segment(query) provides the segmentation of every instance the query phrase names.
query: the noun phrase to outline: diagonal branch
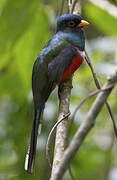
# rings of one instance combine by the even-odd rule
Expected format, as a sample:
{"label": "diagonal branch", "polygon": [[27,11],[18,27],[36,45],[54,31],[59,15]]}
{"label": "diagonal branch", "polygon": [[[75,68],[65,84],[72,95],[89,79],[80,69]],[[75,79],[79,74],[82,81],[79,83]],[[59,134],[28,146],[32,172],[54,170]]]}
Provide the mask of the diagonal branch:
{"label": "diagonal branch", "polygon": [[[117,83],[117,69],[114,74],[113,74],[109,77],[107,82],[103,87],[103,89],[107,89],[105,91],[101,91],[97,97],[95,101],[87,114],[85,119],[76,133],[67,149],[65,151],[61,162],[59,166],[59,168],[56,174],[56,178],[55,176],[52,180],[58,180],[62,179],[63,176],[71,161],[76,153],[79,149],[83,141],[91,129],[94,125],[95,124],[95,120],[97,116],[101,110],[103,106],[111,92],[114,87]],[[110,88],[106,88],[110,86]]]}
{"label": "diagonal branch", "polygon": [[[85,57],[86,61],[89,66],[90,70],[91,70],[94,81],[97,88],[97,89],[101,89],[101,88],[100,84],[98,80],[95,72],[93,66],[89,57],[86,51],[85,52]],[[114,130],[114,132],[117,139],[117,129],[113,114],[110,106],[108,102],[106,101],[105,103],[108,111],[111,118]]]}
{"label": "diagonal branch", "polygon": [[99,89],[91,93],[86,97],[83,99],[82,100],[78,105],[74,111],[72,115],[71,119],[75,119],[73,118],[75,117],[77,112],[86,101],[92,97],[96,96],[98,94],[102,91],[108,90],[111,86],[107,87],[105,88],[107,89]]}

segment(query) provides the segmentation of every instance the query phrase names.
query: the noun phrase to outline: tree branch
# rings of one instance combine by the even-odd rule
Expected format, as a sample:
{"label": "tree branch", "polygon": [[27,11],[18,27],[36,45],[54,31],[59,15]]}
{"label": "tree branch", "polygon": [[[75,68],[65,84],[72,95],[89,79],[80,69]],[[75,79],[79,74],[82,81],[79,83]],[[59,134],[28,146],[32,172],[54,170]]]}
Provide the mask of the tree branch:
{"label": "tree branch", "polygon": [[[56,177],[56,173],[58,172],[59,165],[63,156],[64,151],[65,151],[67,139],[68,125],[69,122],[67,121],[68,117],[66,117],[64,121],[60,122],[57,127],[56,133],[55,146],[54,153],[54,157],[52,169],[51,176],[50,180],[52,180]],[[65,83],[61,84],[61,86],[59,88],[59,96],[60,100],[59,105],[59,114],[58,123],[62,118],[63,120],[64,116],[69,113],[69,106],[71,91],[72,86],[71,83],[72,85],[72,80],[70,80]]]}
{"label": "tree branch", "polygon": [[[87,52],[85,50],[85,59],[92,73],[93,78],[96,86],[98,88],[96,89],[101,89],[101,88],[100,84],[98,80],[95,72],[92,64]],[[117,139],[117,129],[113,114],[110,106],[108,102],[106,101],[105,103],[108,111],[111,118],[114,130],[114,132]]]}
{"label": "tree branch", "polygon": [[48,136],[47,142],[46,145],[46,157],[51,168],[51,165],[52,167],[49,153],[50,148],[49,150],[49,147],[53,133],[55,129],[56,129],[59,124],[60,123],[69,117],[70,113],[70,112],[63,117],[61,118],[63,119],[58,120],[51,130]]}
{"label": "tree branch", "polygon": [[[86,118],[85,119],[76,133],[67,149],[65,151],[60,164],[57,173],[56,171],[56,176],[51,180],[61,180],[65,172],[74,156],[79,149],[82,143],[86,136],[94,125],[95,124],[95,120],[97,116],[102,108],[107,99],[115,85],[117,84],[117,71],[116,69],[115,73],[108,77],[108,81],[107,82],[103,87],[102,89],[105,89],[107,90],[105,90],[100,92],[92,106],[87,114]],[[107,89],[105,88],[109,87],[111,87]]]}
{"label": "tree branch", "polygon": [[83,0],[73,0],[73,2],[71,6],[70,13],[77,14],[81,14],[82,6]]}
{"label": "tree branch", "polygon": [[85,102],[88,102],[86,101],[92,97],[97,96],[95,95],[100,94],[98,93],[102,91],[109,90],[107,89],[111,87],[109,86],[110,87],[106,87],[106,89],[99,89],[91,93],[86,97],[83,99],[82,100],[78,105],[74,111],[72,115],[71,119],[74,119],[76,115],[77,112]]}

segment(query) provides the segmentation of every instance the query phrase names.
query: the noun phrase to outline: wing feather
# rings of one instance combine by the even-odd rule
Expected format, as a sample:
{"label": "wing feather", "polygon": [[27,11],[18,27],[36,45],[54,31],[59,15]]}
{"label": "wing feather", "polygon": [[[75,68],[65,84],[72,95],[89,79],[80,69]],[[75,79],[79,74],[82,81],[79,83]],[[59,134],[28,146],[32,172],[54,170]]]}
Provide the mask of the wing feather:
{"label": "wing feather", "polygon": [[48,73],[49,79],[51,79],[53,81],[57,83],[61,78],[62,74],[65,72],[72,62],[73,58],[75,57],[78,52],[76,48],[73,46],[69,44],[69,45],[62,50],[59,54],[59,55],[54,58],[53,61],[48,64]]}

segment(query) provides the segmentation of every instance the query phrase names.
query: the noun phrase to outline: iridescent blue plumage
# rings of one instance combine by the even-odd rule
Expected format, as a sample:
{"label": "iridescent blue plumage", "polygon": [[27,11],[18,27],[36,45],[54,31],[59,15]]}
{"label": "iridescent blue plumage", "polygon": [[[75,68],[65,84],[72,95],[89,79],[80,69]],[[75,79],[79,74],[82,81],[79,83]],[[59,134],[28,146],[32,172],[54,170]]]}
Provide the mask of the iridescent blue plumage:
{"label": "iridescent blue plumage", "polygon": [[[79,16],[71,14],[65,14],[58,18],[57,25],[57,29],[56,33],[41,52],[40,53],[35,62],[33,67],[32,80],[32,85],[33,95],[35,114],[34,119],[31,136],[29,151],[27,155],[26,165],[25,168],[28,172],[32,172],[32,167],[34,159],[36,152],[37,137],[38,133],[38,129],[40,122],[41,115],[43,111],[46,102],[48,98],[55,86],[61,82],[61,78],[69,68],[71,72],[70,66],[72,63],[72,67],[75,64],[77,68],[78,66],[79,65],[75,63],[78,62],[80,66],[81,61],[76,60],[73,64],[74,57],[75,58],[78,54],[80,58],[80,51],[83,51],[85,46],[85,40],[84,33],[81,27],[82,26],[86,25],[86,20],[84,24],[82,22],[82,18]],[[74,66],[73,69],[75,69]],[[68,73],[69,74],[72,72]]]}

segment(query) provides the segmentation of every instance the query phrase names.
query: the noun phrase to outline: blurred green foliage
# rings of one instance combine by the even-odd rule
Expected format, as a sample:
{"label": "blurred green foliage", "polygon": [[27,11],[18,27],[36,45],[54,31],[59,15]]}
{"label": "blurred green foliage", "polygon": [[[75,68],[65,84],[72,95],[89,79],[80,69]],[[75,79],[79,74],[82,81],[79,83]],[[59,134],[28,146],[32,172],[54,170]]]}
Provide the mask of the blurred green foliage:
{"label": "blurred green foliage", "polygon": [[[21,180],[25,179],[34,180],[47,180],[51,172],[45,157],[45,145],[48,134],[57,117],[58,105],[57,90],[52,93],[46,106],[44,114],[43,127],[42,134],[39,138],[38,151],[36,158],[36,163],[34,175],[28,175],[24,170],[24,162],[30,134],[33,117],[33,107],[31,89],[31,79],[32,67],[35,59],[39,52],[43,47],[52,35],[53,27],[53,23],[55,20],[55,13],[60,5],[58,1],[58,7],[55,1],[46,1],[39,0],[35,1],[31,0],[14,1],[10,0],[0,0],[0,80],[0,180]],[[79,152],[73,160],[72,165],[72,170],[76,178],[83,180],[113,180],[114,172],[117,180],[117,169],[116,144],[114,140],[112,125],[106,108],[105,107],[97,118],[97,122],[94,128],[86,139]],[[92,59],[95,68],[102,85],[106,80],[106,76],[115,70],[117,59],[116,49],[117,45],[116,37],[117,33],[117,19],[108,13],[108,9],[103,10],[89,2],[84,2],[83,7],[83,15],[93,24],[86,30],[87,38],[86,47]],[[71,111],[72,113],[77,104],[83,97],[87,96],[89,92],[96,89],[89,69],[85,63],[84,63],[77,73],[75,73],[73,83],[74,87],[72,91],[71,104]],[[71,129],[71,137],[75,132],[79,125],[83,120],[87,112],[95,98],[91,98],[81,109],[77,114],[73,125]],[[109,98],[115,119],[117,115],[116,108],[116,90],[114,90]],[[68,172],[66,175],[66,180],[70,179]]]}

